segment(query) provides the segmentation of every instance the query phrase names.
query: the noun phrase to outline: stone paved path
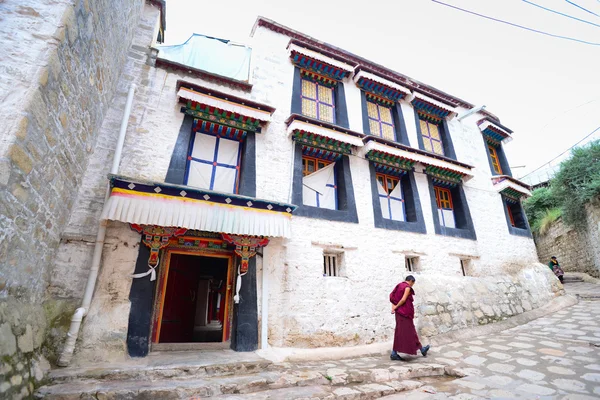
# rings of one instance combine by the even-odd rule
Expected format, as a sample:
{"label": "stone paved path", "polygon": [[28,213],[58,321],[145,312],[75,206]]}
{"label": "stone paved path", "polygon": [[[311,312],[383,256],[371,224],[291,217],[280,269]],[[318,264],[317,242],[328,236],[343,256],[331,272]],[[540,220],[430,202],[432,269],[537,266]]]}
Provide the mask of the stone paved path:
{"label": "stone paved path", "polygon": [[[431,382],[427,385],[410,392],[383,397],[388,400],[403,399],[486,399],[490,398],[507,399],[511,398],[526,399],[600,399],[600,301],[585,301],[583,297],[577,305],[531,322],[490,336],[482,336],[432,349],[429,360],[454,366],[456,370],[465,372],[469,376],[459,379],[441,382]],[[567,292],[574,294],[600,295],[600,285],[584,283],[565,284]]]}

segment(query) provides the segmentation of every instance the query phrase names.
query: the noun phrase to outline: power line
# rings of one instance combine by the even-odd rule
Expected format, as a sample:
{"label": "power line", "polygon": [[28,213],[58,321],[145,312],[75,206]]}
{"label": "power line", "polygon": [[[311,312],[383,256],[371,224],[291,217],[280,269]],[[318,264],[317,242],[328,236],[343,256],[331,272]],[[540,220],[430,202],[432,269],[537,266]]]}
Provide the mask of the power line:
{"label": "power line", "polygon": [[600,27],[600,25],[592,22],[575,17],[543,6],[527,0],[521,0],[524,2],[534,6],[553,13],[572,19],[588,24],[598,27]]}
{"label": "power line", "polygon": [[568,3],[587,12],[596,16],[600,16],[599,15],[579,5],[574,2],[568,0],[564,0]]}
{"label": "power line", "polygon": [[559,35],[553,34],[510,22],[492,17],[461,8],[438,0],[430,0],[436,3],[464,12],[497,22],[512,26],[529,31],[556,38],[572,41],[595,46],[600,46],[600,43],[590,42],[570,37]]}
{"label": "power line", "polygon": [[557,119],[567,114],[584,106],[595,102],[599,100],[600,100],[600,98],[596,98],[588,101],[584,103],[578,105],[572,108],[562,112],[561,114],[557,115],[555,115],[552,119],[548,120],[548,122],[538,130],[536,134],[542,131],[550,125]]}
{"label": "power line", "polygon": [[600,126],[599,126],[583,138],[563,152],[549,161],[532,171],[520,178],[521,179],[522,179],[530,175],[539,170],[545,166],[550,164],[553,161],[564,155],[564,154],[568,152],[586,139],[592,135],[597,131],[600,130]]}

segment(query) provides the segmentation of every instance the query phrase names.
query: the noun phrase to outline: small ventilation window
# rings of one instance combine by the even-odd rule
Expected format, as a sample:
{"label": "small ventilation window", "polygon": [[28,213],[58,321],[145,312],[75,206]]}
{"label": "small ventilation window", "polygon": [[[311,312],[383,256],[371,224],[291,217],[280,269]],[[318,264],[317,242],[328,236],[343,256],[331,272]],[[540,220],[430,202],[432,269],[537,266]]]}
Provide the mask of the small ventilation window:
{"label": "small ventilation window", "polygon": [[419,264],[419,257],[406,257],[405,262],[405,267],[407,272],[415,272],[418,270]]}
{"label": "small ventilation window", "polygon": [[336,277],[342,276],[341,273],[341,266],[342,268],[341,262],[342,254],[338,253],[325,252],[323,255],[323,276]]}
{"label": "small ventilation window", "polygon": [[469,259],[460,259],[461,269],[463,277],[464,276],[469,276],[471,267],[471,260]]}

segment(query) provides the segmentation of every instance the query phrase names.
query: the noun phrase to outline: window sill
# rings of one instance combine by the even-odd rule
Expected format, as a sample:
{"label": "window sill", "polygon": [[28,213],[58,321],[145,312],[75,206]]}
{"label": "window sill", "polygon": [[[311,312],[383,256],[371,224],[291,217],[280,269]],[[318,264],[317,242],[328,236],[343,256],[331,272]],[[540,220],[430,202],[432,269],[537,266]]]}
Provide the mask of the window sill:
{"label": "window sill", "polygon": [[472,240],[477,240],[477,238],[474,230],[466,229],[454,228],[450,228],[442,226],[436,226],[436,234],[446,236]]}
{"label": "window sill", "polygon": [[381,218],[375,218],[374,226],[377,228],[389,230],[394,230],[425,234],[427,233],[424,221],[397,221]]}
{"label": "window sill", "polygon": [[358,223],[358,217],[355,210],[334,210],[315,207],[303,205],[300,205],[293,213],[294,216],[299,216],[317,219],[321,219],[325,220],[353,223]]}
{"label": "window sill", "polygon": [[509,226],[508,229],[510,234],[512,235],[530,238],[532,238],[532,235],[529,229],[513,227],[514,226]]}

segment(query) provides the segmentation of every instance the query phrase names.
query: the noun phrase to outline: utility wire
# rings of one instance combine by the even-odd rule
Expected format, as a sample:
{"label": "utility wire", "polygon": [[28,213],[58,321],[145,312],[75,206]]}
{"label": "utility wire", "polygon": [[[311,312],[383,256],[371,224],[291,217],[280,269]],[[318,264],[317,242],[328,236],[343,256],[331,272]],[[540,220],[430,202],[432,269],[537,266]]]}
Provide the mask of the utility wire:
{"label": "utility wire", "polygon": [[600,27],[600,25],[592,22],[575,17],[555,10],[551,9],[527,0],[521,0],[524,2],[534,6],[553,13],[572,19],[588,24],[598,27]]}
{"label": "utility wire", "polygon": [[526,177],[539,170],[545,166],[550,164],[553,161],[557,159],[575,147],[589,137],[599,130],[600,130],[600,126],[599,126],[583,138],[563,152],[549,161],[545,163],[539,167],[525,175],[520,178],[521,179],[525,178]]}
{"label": "utility wire", "polygon": [[576,7],[581,9],[582,10],[587,12],[598,17],[599,15],[579,5],[572,1],[566,0],[564,0],[568,3]]}
{"label": "utility wire", "polygon": [[544,130],[556,120],[561,117],[584,106],[595,102],[600,100],[600,98],[596,98],[588,101],[565,111],[558,115],[556,115],[537,131],[536,134],[539,133]]}
{"label": "utility wire", "polygon": [[430,0],[436,3],[442,5],[464,12],[497,22],[512,26],[529,31],[556,38],[572,41],[595,46],[600,46],[600,43],[590,42],[570,37],[548,33],[548,32],[538,30],[514,23],[492,17],[461,8],[438,0]]}

